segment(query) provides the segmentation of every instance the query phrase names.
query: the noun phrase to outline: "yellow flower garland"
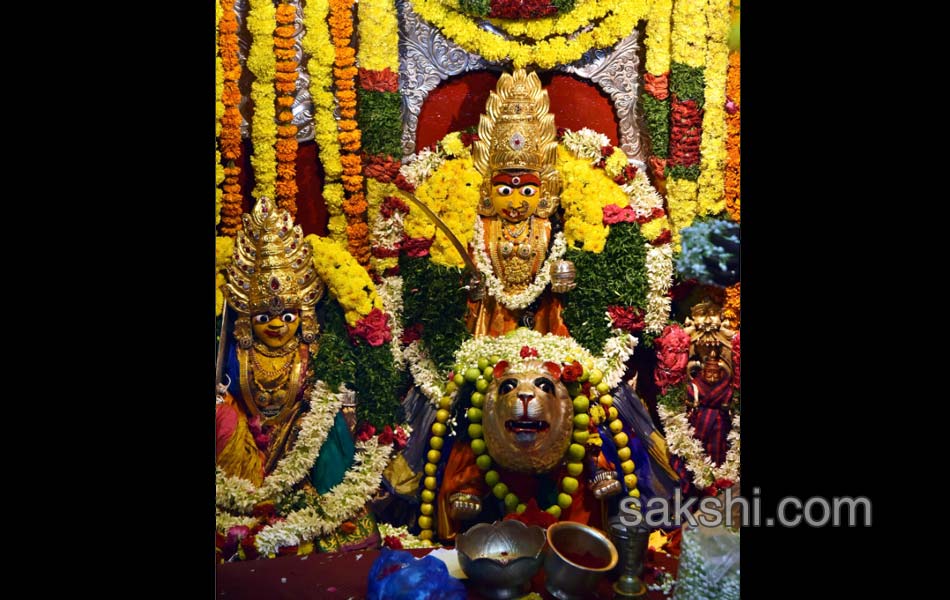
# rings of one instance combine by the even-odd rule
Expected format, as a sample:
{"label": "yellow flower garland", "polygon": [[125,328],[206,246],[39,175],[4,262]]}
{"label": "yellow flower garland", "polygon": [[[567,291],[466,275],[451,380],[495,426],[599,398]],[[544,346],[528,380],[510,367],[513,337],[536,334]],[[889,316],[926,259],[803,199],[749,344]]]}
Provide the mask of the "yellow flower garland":
{"label": "yellow flower garland", "polygon": [[[609,231],[609,226],[603,225],[603,208],[610,203],[622,207],[628,206],[630,201],[619,185],[612,181],[603,170],[592,167],[589,160],[577,158],[562,145],[558,149],[558,169],[562,181],[561,204],[564,209],[564,233],[569,248],[579,248],[579,243],[583,243],[582,249],[594,253],[602,253]],[[613,154],[620,155],[626,163],[626,156],[621,150]]]}
{"label": "yellow flower garland", "polygon": [[324,200],[328,209],[329,218],[328,227],[329,237],[343,248],[347,247],[348,239],[346,228],[347,224],[346,217],[342,210],[342,206],[344,195],[344,191],[342,185],[338,183],[332,183],[324,185],[323,194]]}
{"label": "yellow flower garland", "polygon": [[648,73],[658,76],[665,74],[670,70],[670,22],[672,11],[672,0],[653,0],[645,31],[646,36],[645,43],[647,51],[645,68]]}
{"label": "yellow flower garland", "polygon": [[705,77],[705,109],[702,126],[701,151],[701,169],[698,181],[698,215],[715,215],[725,210],[724,185],[724,174],[727,158],[726,146],[727,126],[725,109],[726,97],[726,79],[729,60],[729,51],[727,43],[730,27],[730,0],[709,0],[706,12],[708,31]]}
{"label": "yellow flower garland", "polygon": [[381,71],[387,68],[394,73],[398,73],[399,69],[398,41],[398,25],[394,0],[362,0],[358,5],[358,31],[360,40],[376,40],[377,43],[360,43],[358,53],[359,66],[363,69],[377,71]]}
{"label": "yellow flower garland", "polygon": [[512,36],[529,38],[537,42],[553,35],[560,35],[571,34],[594,21],[604,18],[608,13],[623,12],[630,3],[628,0],[589,0],[585,3],[578,2],[570,12],[531,20],[516,20],[493,18],[487,19],[493,24]]}
{"label": "yellow flower garland", "polygon": [[224,298],[223,288],[226,282],[224,272],[231,263],[233,251],[234,238],[229,236],[218,236],[215,240],[215,304],[215,316],[219,316],[222,312],[224,304]]}
{"label": "yellow flower garland", "polygon": [[706,45],[706,0],[677,0],[673,6],[672,53],[672,60],[693,67],[703,67],[705,63]]}
{"label": "yellow flower garland", "polygon": [[[671,41],[671,60],[694,68],[705,67],[706,39],[706,0],[677,0],[673,7]],[[672,226],[672,242],[675,251],[679,252],[681,239],[680,230],[691,224],[698,210],[697,202],[698,182],[670,177],[667,181],[667,202],[669,215]]]}
{"label": "yellow flower garland", "polygon": [[346,322],[351,326],[355,326],[359,319],[367,315],[375,308],[383,309],[383,304],[367,271],[357,262],[355,258],[335,242],[323,237],[311,234],[305,237],[313,249],[313,260],[314,266],[322,280],[326,283],[328,292],[339,302],[344,311]]}
{"label": "yellow flower garland", "polygon": [[[367,222],[372,225],[376,220],[379,215],[383,200],[389,196],[401,196],[402,192],[393,183],[384,183],[372,178],[366,178],[366,197],[368,205],[367,214]],[[374,256],[371,259],[371,264],[375,273],[383,273],[387,268],[394,267],[398,264],[398,257],[390,257],[378,258]]]}
{"label": "yellow flower garland", "polygon": [[[442,219],[464,246],[473,239],[476,210],[479,200],[479,191],[482,179],[475,169],[470,154],[464,152],[460,158],[445,161],[425,182],[416,189],[416,198],[426,205]],[[423,231],[435,233],[435,238],[430,249],[430,260],[435,264],[452,267],[463,267],[465,263],[446,235],[440,231],[436,231],[431,224]],[[417,207],[411,206],[409,215],[406,220],[406,230],[410,237],[431,237],[431,233],[425,236],[417,236],[412,234],[420,231],[418,218],[425,218]],[[412,225],[410,234],[410,220]]]}
{"label": "yellow flower garland", "polygon": [[592,29],[573,37],[565,36],[555,36],[533,44],[525,44],[505,40],[499,36],[479,28],[477,19],[473,19],[445,7],[436,0],[413,0],[413,9],[424,19],[439,29],[441,33],[467,51],[481,56],[490,61],[512,61],[514,68],[521,68],[533,64],[542,69],[550,69],[557,65],[576,61],[587,51],[593,48],[604,48],[612,45],[633,31],[639,20],[647,16],[648,0],[623,0],[625,9],[612,13]]}
{"label": "yellow flower garland", "polygon": [[[310,57],[307,67],[310,78],[309,89],[313,104],[314,118],[314,136],[317,143],[320,159],[327,181],[338,181],[342,173],[339,142],[337,138],[336,120],[333,113],[334,107],[334,97],[332,92],[333,78],[332,71],[335,54],[330,38],[327,22],[329,11],[329,0],[312,0],[305,3],[303,10],[305,33],[301,41],[303,49]],[[338,212],[332,214],[341,214],[342,208],[337,208]]]}
{"label": "yellow flower garland", "polygon": [[252,40],[246,64],[248,69],[255,75],[256,79],[252,84],[251,97],[254,107],[254,112],[251,125],[251,136],[253,151],[251,158],[256,184],[252,194],[256,198],[265,197],[274,198],[276,175],[276,154],[275,145],[277,137],[274,81],[276,70],[276,58],[273,52],[273,33],[276,26],[276,9],[271,0],[250,0],[250,7],[246,21]]}

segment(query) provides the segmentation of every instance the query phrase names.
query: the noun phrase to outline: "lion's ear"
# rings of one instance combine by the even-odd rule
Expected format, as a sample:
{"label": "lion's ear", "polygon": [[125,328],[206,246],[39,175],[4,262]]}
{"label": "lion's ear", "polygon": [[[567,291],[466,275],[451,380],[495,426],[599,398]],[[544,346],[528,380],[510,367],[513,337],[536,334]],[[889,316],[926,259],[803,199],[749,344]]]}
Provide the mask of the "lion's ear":
{"label": "lion's ear", "polygon": [[495,366],[493,370],[493,377],[496,379],[500,378],[507,370],[509,365],[508,361],[503,360],[498,362]]}
{"label": "lion's ear", "polygon": [[556,379],[559,379],[561,374],[561,367],[556,362],[547,361],[543,363],[544,368]]}

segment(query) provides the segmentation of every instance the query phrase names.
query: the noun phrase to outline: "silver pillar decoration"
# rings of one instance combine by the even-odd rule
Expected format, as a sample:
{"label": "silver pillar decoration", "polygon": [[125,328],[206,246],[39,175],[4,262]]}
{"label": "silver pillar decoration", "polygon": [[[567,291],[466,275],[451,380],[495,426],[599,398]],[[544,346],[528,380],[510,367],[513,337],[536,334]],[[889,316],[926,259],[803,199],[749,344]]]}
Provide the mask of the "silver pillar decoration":
{"label": "silver pillar decoration", "polygon": [[[399,86],[403,104],[402,150],[406,156],[414,153],[419,114],[427,95],[445,79],[473,70],[502,71],[506,63],[494,63],[461,48],[416,14],[412,9],[410,0],[398,0],[400,69]],[[640,127],[636,113],[639,90],[639,31],[635,30],[611,48],[590,50],[574,63],[554,69],[591,81],[609,95],[618,118],[621,147],[632,163],[645,170],[644,148],[640,138]],[[478,25],[483,29],[510,39],[508,35],[482,20]]]}

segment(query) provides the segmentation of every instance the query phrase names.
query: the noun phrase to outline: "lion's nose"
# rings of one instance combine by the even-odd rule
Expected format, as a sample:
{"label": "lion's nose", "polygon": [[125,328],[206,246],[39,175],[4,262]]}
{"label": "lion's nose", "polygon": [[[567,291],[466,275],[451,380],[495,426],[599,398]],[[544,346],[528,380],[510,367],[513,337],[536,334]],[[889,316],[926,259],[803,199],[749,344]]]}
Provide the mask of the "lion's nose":
{"label": "lion's nose", "polygon": [[531,393],[518,393],[518,398],[523,402],[527,402],[533,399],[535,394]]}

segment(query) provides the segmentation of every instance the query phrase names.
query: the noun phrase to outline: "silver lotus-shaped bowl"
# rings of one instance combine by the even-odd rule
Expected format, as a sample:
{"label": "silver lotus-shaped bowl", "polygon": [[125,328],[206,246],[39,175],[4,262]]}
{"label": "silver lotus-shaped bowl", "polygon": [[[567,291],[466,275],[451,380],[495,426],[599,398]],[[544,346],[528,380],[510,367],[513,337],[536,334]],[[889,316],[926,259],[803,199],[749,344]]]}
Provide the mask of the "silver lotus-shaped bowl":
{"label": "silver lotus-shaped bowl", "polygon": [[497,599],[517,598],[524,595],[527,584],[540,568],[543,560],[542,554],[546,541],[545,531],[537,526],[528,526],[519,521],[509,520],[490,524],[484,523],[476,525],[457,537],[456,547],[461,567],[471,581],[485,597]]}

